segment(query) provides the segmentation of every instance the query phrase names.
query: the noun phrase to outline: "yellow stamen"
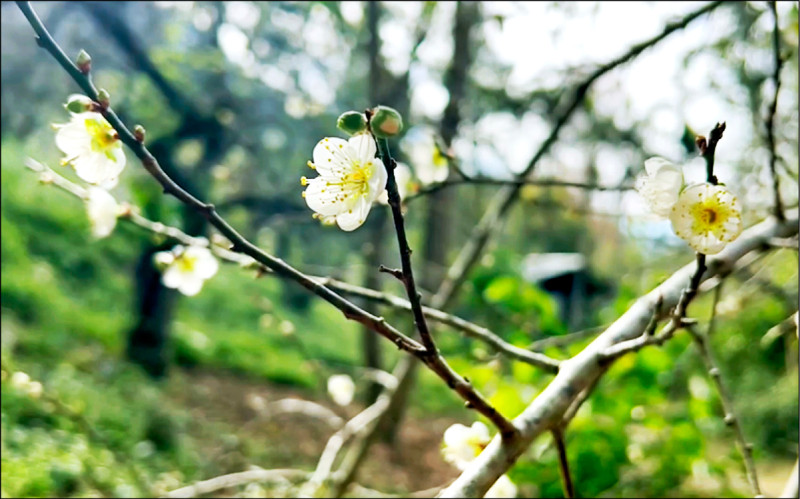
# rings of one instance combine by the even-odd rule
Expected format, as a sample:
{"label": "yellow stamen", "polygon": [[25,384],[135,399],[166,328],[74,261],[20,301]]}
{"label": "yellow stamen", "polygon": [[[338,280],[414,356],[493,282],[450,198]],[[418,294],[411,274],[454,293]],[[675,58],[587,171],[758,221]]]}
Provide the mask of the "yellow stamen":
{"label": "yellow stamen", "polygon": [[300,180],[301,185],[303,186],[307,186],[308,184],[308,179],[304,176],[302,176]]}

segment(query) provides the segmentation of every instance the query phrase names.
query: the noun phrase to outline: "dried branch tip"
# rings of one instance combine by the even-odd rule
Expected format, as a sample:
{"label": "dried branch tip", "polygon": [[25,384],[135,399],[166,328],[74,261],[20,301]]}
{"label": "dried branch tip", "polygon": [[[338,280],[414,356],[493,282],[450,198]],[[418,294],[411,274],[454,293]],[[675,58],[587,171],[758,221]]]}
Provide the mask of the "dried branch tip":
{"label": "dried branch tip", "polygon": [[707,148],[707,140],[705,136],[700,135],[695,138],[695,143],[700,151],[701,155],[705,155]]}
{"label": "dried branch tip", "polygon": [[81,49],[77,57],[75,62],[77,67],[84,75],[88,74],[91,70],[91,57],[85,50]]}

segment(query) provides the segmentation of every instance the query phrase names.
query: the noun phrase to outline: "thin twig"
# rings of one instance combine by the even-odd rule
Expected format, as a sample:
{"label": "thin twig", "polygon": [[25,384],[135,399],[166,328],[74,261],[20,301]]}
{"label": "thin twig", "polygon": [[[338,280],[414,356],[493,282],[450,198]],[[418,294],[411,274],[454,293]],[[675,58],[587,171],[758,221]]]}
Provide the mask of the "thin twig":
{"label": "thin twig", "polygon": [[553,336],[540,339],[531,343],[527,348],[534,352],[540,352],[552,347],[564,347],[599,334],[607,328],[608,324],[600,326],[597,326],[558,336]]}
{"label": "thin twig", "polygon": [[[203,202],[191,195],[177,184],[162,170],[157,161],[145,146],[134,137],[109,106],[101,110],[103,115],[118,133],[120,140],[128,146],[142,162],[145,168],[162,186],[165,193],[172,195],[202,215],[228,239],[232,242],[232,251],[245,254],[282,276],[298,283],[313,293],[335,306],[349,319],[362,323],[391,341],[399,348],[415,355],[424,354],[426,348],[389,325],[383,318],[370,314],[281,260],[268,254],[248,241],[223,219],[217,212],[213,204]],[[94,86],[89,75],[85,75],[71,62],[48,32],[28,2],[16,2],[38,36],[37,43],[48,51],[70,75],[87,95],[94,100],[98,100],[97,90]]]}
{"label": "thin twig", "polygon": [[[400,349],[410,353],[420,360],[442,379],[453,390],[466,400],[467,407],[474,408],[494,423],[505,437],[516,434],[516,428],[481,396],[467,380],[455,373],[438,353],[428,331],[414,283],[410,265],[410,249],[401,243],[404,279],[414,310],[414,317],[423,341],[423,346],[388,324],[385,319],[369,313],[278,258],[271,256],[246,239],[218,214],[213,204],[203,202],[183,189],[161,169],[156,159],[145,146],[129,131],[110,107],[98,105],[100,111],[109,123],[117,132],[121,141],[129,147],[141,161],[146,170],[160,183],[166,193],[175,197],[204,217],[232,243],[231,251],[244,253],[281,276],[294,281],[339,309],[346,318],[359,322],[390,340]],[[88,74],[83,74],[64,53],[46,29],[28,2],[16,2],[38,36],[37,43],[48,51],[70,75],[87,95],[95,101],[99,101],[97,91]],[[402,229],[402,216],[396,182],[390,168],[388,176],[395,187],[388,195],[396,218],[399,214]],[[405,240],[405,234],[398,233],[398,241]]]}
{"label": "thin twig", "polygon": [[[508,357],[521,361],[554,373],[558,370],[559,361],[545,355],[520,348],[506,342],[490,330],[461,318],[430,307],[423,306],[423,312],[427,318],[452,327],[468,336],[484,342]],[[237,264],[245,268],[253,268],[263,275],[279,276],[246,255],[232,252],[217,244],[210,243],[207,239],[193,237],[174,227],[150,220],[128,209],[120,218],[132,224],[158,235],[173,239],[185,245],[197,245],[207,247],[218,257],[224,261]],[[364,287],[357,286],[328,277],[308,276],[323,285],[346,295],[360,297],[401,310],[411,311],[411,305],[409,301],[399,297]],[[44,175],[40,176],[40,182],[49,183],[85,201],[87,195],[85,189],[62,176],[51,168],[28,157],[25,163],[27,167]],[[299,336],[296,343],[308,361],[313,362]],[[321,372],[317,373],[321,380],[324,377]]]}
{"label": "thin twig", "polygon": [[774,92],[767,116],[765,126],[767,134],[767,140],[770,157],[769,162],[769,166],[772,179],[772,184],[774,196],[774,204],[773,213],[779,220],[783,220],[784,216],[780,192],[778,175],[776,166],[777,160],[774,128],[774,124],[778,101],[778,97],[781,84],[780,73],[782,68],[783,62],[780,51],[780,34],[778,14],[775,0],[772,0],[768,3],[774,19],[774,26],[772,35],[773,43],[774,65],[772,77],[774,84]]}
{"label": "thin twig", "polygon": [[[627,353],[637,351],[646,346],[655,344],[659,346],[671,338],[681,328],[691,324],[686,318],[687,308],[698,292],[703,276],[708,268],[706,264],[706,255],[697,251],[696,256],[696,267],[689,281],[688,287],[683,290],[669,322],[657,336],[653,334],[658,320],[661,315],[661,304],[664,297],[660,297],[654,306],[651,318],[642,336],[612,345],[601,354],[601,359],[606,362],[617,358]],[[726,123],[717,123],[710,133],[708,138],[701,136],[697,136],[696,143],[706,163],[706,175],[708,183],[715,185],[719,182],[714,173],[715,150],[718,143],[721,139],[726,128]]]}
{"label": "thin twig", "polygon": [[[387,170],[388,176],[386,187],[388,198],[397,235],[402,271],[392,270],[382,266],[380,271],[386,271],[392,274],[404,284],[412,309],[415,325],[420,335],[421,340],[426,349],[426,355],[434,356],[438,354],[438,350],[431,335],[422,310],[421,295],[417,290],[411,262],[411,256],[412,252],[407,239],[399,192],[394,173],[397,164],[390,154],[387,138],[375,138],[378,150],[378,154]],[[368,109],[366,113],[368,126],[370,121],[371,114]]]}
{"label": "thin twig", "polygon": [[[732,398],[722,381],[720,371],[713,358],[707,340],[707,335],[702,334],[696,327],[692,326],[687,328],[694,340],[711,378],[716,388],[721,401],[724,413],[724,421],[727,426],[733,427],[737,440],[737,445],[742,456],[748,480],[755,496],[763,497],[759,485],[757,473],[752,454],[752,445],[746,441],[739,419],[735,413]],[[712,319],[709,325],[709,331],[713,324],[714,313],[712,311]]]}
{"label": "thin twig", "polygon": [[[502,219],[514,203],[522,186],[518,185],[505,186],[497,193],[447,273],[434,302],[441,308],[445,308],[452,299],[472,268],[478,261],[493,232],[499,228]],[[587,78],[575,87],[571,100],[557,115],[554,126],[549,135],[542,143],[525,168],[517,177],[526,178],[530,176],[539,162],[548,152],[557,139],[561,130],[584,99],[591,85],[603,75],[634,58],[648,48],[656,44],[674,32],[685,27],[694,20],[722,5],[723,1],[715,1],[706,5],[675,22],[667,24],[662,32],[654,37],[632,46],[628,51],[594,70]]]}
{"label": "thin twig", "polygon": [[557,450],[559,461],[559,467],[562,479],[565,497],[569,499],[576,497],[575,494],[573,482],[571,477],[567,455],[563,430],[560,428],[556,428],[551,431]]}
{"label": "thin twig", "polygon": [[[505,439],[517,434],[517,430],[512,423],[498,411],[464,378],[453,371],[440,354],[430,333],[421,302],[421,294],[417,291],[411,263],[411,250],[407,241],[400,197],[394,173],[396,163],[390,153],[387,139],[377,139],[378,153],[387,169],[388,176],[386,188],[397,235],[402,271],[402,279],[410,303],[415,325],[426,351],[416,356],[439,376],[466,401],[466,407],[474,409],[489,419],[498,429]],[[366,111],[368,126],[371,116],[369,110]]]}
{"label": "thin twig", "polygon": [[462,171],[460,179],[453,179],[428,185],[414,193],[405,197],[404,202],[409,202],[417,198],[429,195],[447,188],[451,187],[467,185],[486,186],[521,186],[530,185],[544,187],[559,187],[601,191],[622,191],[634,189],[632,185],[603,186],[594,183],[574,182],[551,179],[527,179],[523,178],[507,179],[489,178],[491,177],[466,176]]}
{"label": "thin twig", "polygon": [[[641,337],[651,318],[659,296],[663,297],[663,308],[668,311],[676,306],[688,281],[696,270],[696,264],[690,263],[675,272],[660,285],[638,300],[602,334],[577,355],[561,364],[558,374],[513,422],[520,430],[520,436],[510,441],[494,438],[476,460],[465,469],[455,481],[440,493],[440,497],[481,497],[497,479],[509,469],[539,435],[550,430],[561,421],[577,397],[603,374],[609,366],[601,361],[601,354],[610,346],[626,340]],[[722,252],[708,257],[708,272],[702,277],[707,280],[720,275],[727,275],[737,262],[750,253],[765,250],[764,241],[772,237],[788,237],[798,232],[797,211],[787,212],[787,220],[781,223],[772,217],[746,230]]]}

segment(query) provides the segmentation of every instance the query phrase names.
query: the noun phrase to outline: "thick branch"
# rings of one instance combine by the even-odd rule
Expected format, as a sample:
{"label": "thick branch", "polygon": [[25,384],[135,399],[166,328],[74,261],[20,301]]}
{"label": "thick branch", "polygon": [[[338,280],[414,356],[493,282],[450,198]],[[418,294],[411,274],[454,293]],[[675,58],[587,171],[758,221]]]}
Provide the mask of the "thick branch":
{"label": "thick branch", "polygon": [[[441,493],[440,497],[480,497],[516,460],[528,447],[537,436],[560,423],[564,415],[579,394],[601,376],[607,366],[601,360],[602,353],[612,345],[638,337],[649,323],[660,298],[663,303],[663,309],[668,310],[676,306],[683,292],[684,286],[696,269],[696,265],[692,263],[679,270],[663,283],[633,304],[630,309],[580,353],[573,358],[562,362],[557,376],[545,389],[513,422],[520,430],[520,435],[506,442],[496,437],[483,452],[450,486]],[[727,274],[737,261],[750,252],[763,250],[765,242],[772,237],[786,237],[796,234],[798,230],[797,210],[793,210],[786,221],[768,220],[748,229],[735,241],[718,254],[707,258],[708,269],[700,281]]]}

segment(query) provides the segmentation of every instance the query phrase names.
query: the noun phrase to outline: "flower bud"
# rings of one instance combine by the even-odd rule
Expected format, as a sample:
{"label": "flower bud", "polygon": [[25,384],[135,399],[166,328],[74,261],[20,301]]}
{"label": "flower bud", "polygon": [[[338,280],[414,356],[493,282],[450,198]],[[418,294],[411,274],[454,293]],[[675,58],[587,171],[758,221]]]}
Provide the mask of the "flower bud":
{"label": "flower bud", "polygon": [[367,122],[365,114],[354,111],[348,111],[339,116],[337,120],[337,128],[350,135],[354,135],[365,131],[367,127]]}
{"label": "flower bud", "polygon": [[101,88],[98,92],[98,102],[105,108],[109,107],[110,101],[110,96],[107,90]]}
{"label": "flower bud", "polygon": [[135,125],[133,130],[134,136],[138,142],[143,143],[145,139],[146,132],[145,128],[142,125],[139,124]]}
{"label": "flower bud", "polygon": [[166,251],[156,253],[153,257],[153,261],[154,265],[159,271],[163,271],[171,264],[175,261],[175,256],[172,252]]}
{"label": "flower bud", "polygon": [[371,127],[373,133],[376,137],[383,138],[391,137],[400,133],[403,128],[403,122],[400,113],[396,110],[390,107],[380,105],[372,109]]}
{"label": "flower bud", "polygon": [[91,69],[91,58],[89,54],[85,50],[81,49],[76,59],[76,64],[80,71],[84,74],[88,74]]}
{"label": "flower bud", "polygon": [[85,112],[93,110],[93,101],[87,96],[80,94],[73,94],[68,97],[68,102],[63,106],[69,111],[76,114]]}

